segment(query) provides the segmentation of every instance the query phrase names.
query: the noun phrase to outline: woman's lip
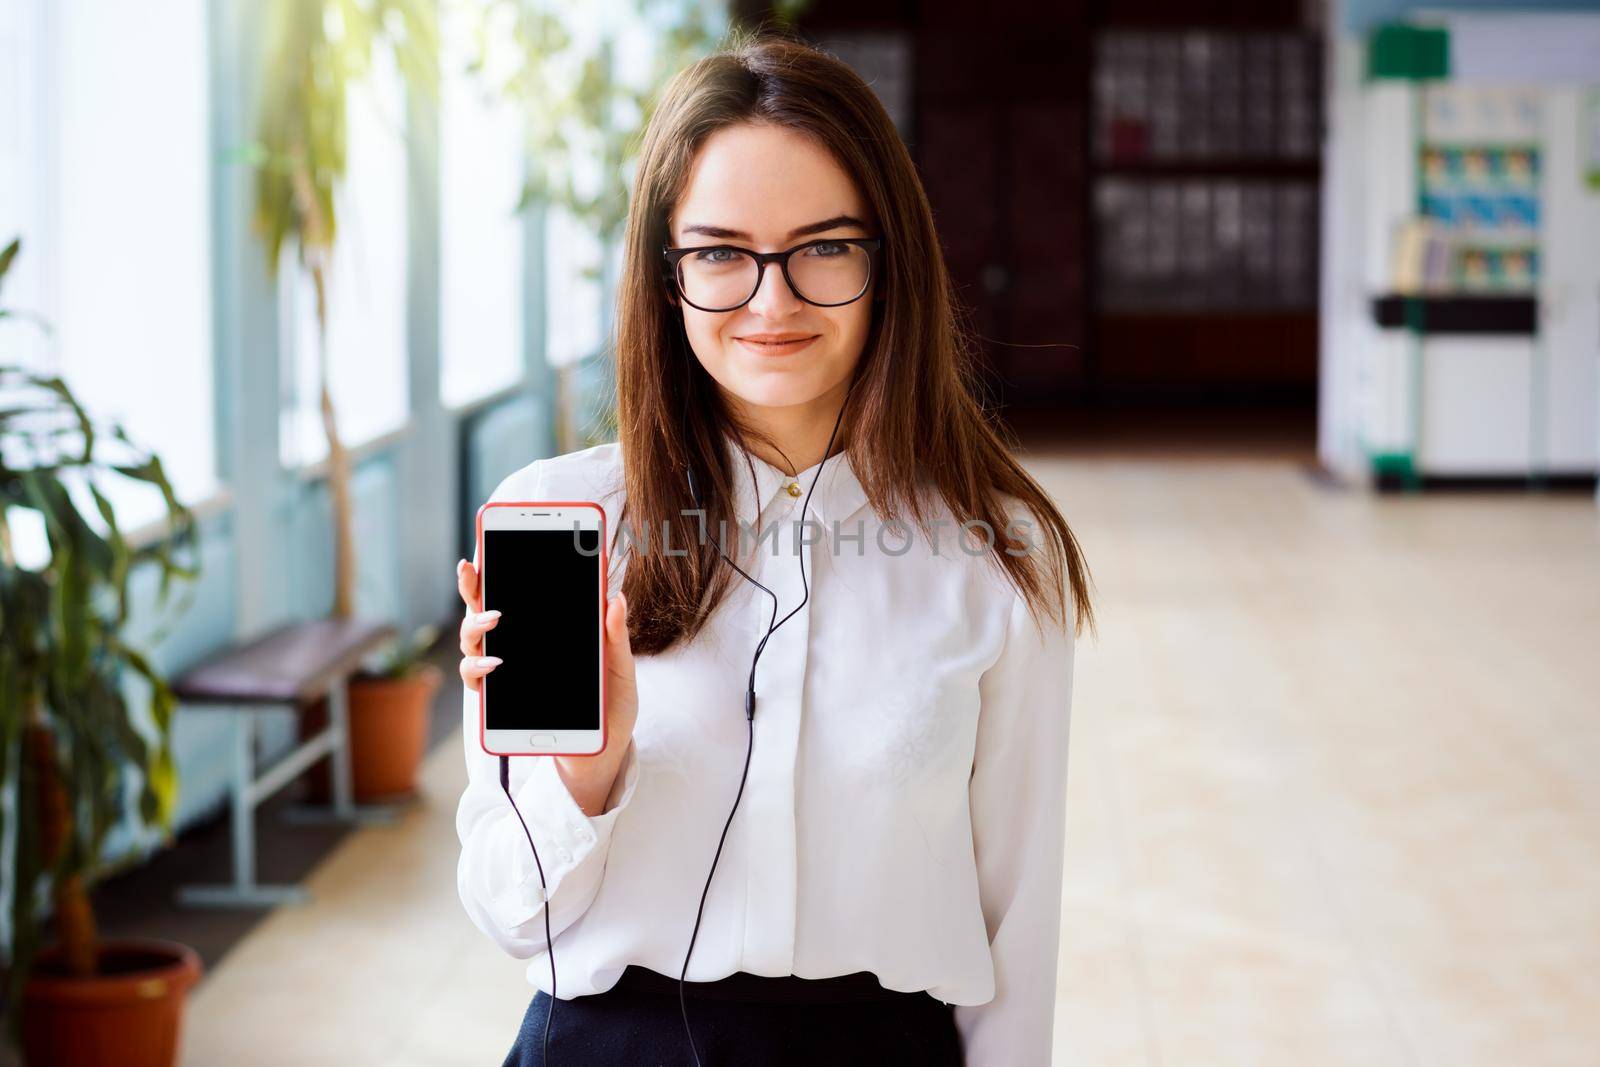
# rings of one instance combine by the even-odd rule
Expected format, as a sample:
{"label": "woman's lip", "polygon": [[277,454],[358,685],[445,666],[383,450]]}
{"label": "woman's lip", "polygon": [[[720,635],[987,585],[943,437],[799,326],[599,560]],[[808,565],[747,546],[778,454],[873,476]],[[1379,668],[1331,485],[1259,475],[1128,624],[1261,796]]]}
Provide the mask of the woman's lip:
{"label": "woman's lip", "polygon": [[816,336],[782,343],[772,344],[749,340],[745,338],[735,338],[741,345],[753,352],[763,355],[781,355],[788,354],[802,350],[816,340]]}

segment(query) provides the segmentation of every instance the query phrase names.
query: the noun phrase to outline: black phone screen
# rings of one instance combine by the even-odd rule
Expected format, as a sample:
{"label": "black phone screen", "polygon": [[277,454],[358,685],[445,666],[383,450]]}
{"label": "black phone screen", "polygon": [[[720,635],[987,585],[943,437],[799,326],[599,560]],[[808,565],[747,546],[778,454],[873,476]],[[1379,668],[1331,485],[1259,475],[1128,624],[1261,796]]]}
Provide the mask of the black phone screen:
{"label": "black phone screen", "polygon": [[601,725],[600,658],[601,612],[599,530],[499,530],[484,530],[484,610],[498,610],[502,613],[495,627],[484,634],[485,654],[503,659],[485,679],[485,728],[491,730],[599,730]]}

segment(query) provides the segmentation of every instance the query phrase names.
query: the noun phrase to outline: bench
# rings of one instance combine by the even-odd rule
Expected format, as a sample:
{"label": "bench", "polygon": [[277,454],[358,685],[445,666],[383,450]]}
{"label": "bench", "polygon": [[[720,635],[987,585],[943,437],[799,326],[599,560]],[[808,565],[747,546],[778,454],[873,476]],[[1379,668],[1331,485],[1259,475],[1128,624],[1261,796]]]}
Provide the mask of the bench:
{"label": "bench", "polygon": [[[332,806],[320,812],[326,819],[358,823],[391,821],[394,810],[380,806],[356,807],[353,801],[348,737],[348,680],[365,656],[396,635],[393,625],[365,620],[331,618],[288,624],[195,667],[171,683],[180,703],[228,714],[233,726],[233,763],[230,800],[233,871],[232,883],[182,886],[177,893],[181,904],[214,907],[255,907],[307,902],[310,892],[298,885],[268,885],[255,882],[255,808],[324,756],[332,759]],[[260,714],[286,706],[298,713],[317,698],[327,697],[328,725],[257,775],[254,756]]]}

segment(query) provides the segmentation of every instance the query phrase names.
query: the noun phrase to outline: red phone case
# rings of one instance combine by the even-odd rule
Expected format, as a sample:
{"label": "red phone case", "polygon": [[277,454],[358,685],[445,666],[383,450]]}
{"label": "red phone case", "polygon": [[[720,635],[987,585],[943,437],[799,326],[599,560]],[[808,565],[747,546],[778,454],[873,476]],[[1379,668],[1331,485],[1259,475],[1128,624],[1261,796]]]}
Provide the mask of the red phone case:
{"label": "red phone case", "polygon": [[[476,516],[476,555],[479,569],[480,603],[484,601],[487,562],[483,546],[483,517],[488,509],[494,507],[590,507],[599,513],[601,630],[600,747],[590,752],[576,753],[559,753],[559,755],[596,755],[603,751],[608,743],[606,707],[606,663],[605,616],[607,605],[608,575],[608,557],[606,545],[604,508],[592,501],[490,501],[479,507]],[[536,755],[522,752],[501,753],[488,749],[486,741],[486,692],[489,675],[480,680],[479,699],[480,746],[489,754],[498,756]]]}

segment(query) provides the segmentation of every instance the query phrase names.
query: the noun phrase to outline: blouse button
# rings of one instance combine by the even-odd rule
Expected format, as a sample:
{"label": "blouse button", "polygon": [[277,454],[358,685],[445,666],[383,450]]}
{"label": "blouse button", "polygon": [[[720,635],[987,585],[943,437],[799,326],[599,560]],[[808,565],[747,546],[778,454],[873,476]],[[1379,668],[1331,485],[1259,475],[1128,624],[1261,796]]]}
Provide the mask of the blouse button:
{"label": "blouse button", "polygon": [[785,488],[789,496],[796,498],[802,494],[802,490],[798,482],[792,481],[785,486]]}

